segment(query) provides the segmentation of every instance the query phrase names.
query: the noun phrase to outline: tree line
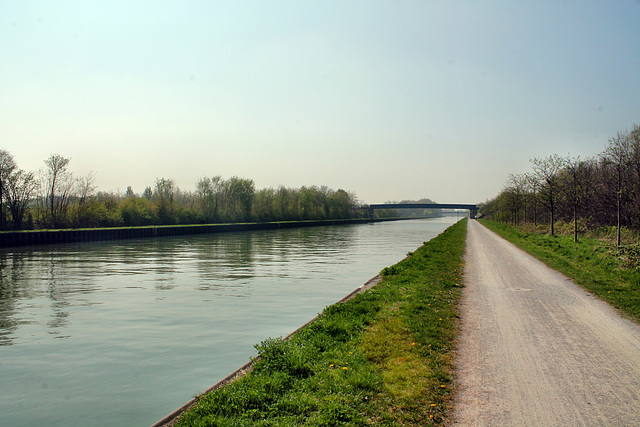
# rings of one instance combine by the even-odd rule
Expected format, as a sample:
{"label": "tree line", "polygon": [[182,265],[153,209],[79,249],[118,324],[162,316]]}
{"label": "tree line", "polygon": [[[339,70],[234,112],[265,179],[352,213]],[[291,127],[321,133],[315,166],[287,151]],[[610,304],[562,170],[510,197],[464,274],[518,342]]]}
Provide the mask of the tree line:
{"label": "tree line", "polygon": [[[438,209],[406,208],[401,209],[380,209],[376,210],[375,215],[378,218],[418,218],[442,216],[442,211]],[[428,198],[424,198],[417,200],[388,201],[387,204],[433,204],[437,203]]]}
{"label": "tree line", "polygon": [[340,189],[335,191],[325,186],[303,186],[299,188],[278,187],[256,190],[254,180],[236,177],[224,179],[220,176],[206,176],[198,180],[195,190],[180,190],[172,179],[158,178],[139,195],[130,187],[122,194],[97,190],[94,173],[76,178],[69,168],[70,159],[57,154],[50,155],[44,162],[44,167],[37,172],[20,170],[11,154],[5,150],[0,150],[0,230],[79,228],[216,223],[225,222],[304,220],[341,219],[350,218],[358,200],[354,194]]}
{"label": "tree line", "polygon": [[616,239],[619,246],[623,226],[640,232],[640,126],[634,124],[631,130],[621,131],[614,137],[610,138],[604,151],[590,158],[571,157],[554,154],[547,157],[530,159],[531,172],[509,175],[506,185],[499,195],[483,204],[480,209],[481,214],[496,220],[518,225],[522,223],[548,224],[551,235],[556,233],[555,224],[560,221],[572,224],[574,237],[576,241],[580,232],[596,226],[616,226]]}

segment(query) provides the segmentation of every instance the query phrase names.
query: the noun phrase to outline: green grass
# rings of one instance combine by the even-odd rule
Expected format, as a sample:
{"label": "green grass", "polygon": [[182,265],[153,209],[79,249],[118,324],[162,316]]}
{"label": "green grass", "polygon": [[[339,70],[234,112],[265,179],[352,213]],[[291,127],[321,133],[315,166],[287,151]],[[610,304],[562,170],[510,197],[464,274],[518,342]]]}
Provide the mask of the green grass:
{"label": "green grass", "polygon": [[481,220],[482,224],[551,267],[559,271],[636,321],[640,321],[640,246],[634,244],[617,247],[611,241],[582,237],[577,244],[570,235],[554,235],[531,233],[509,225],[491,221]]}
{"label": "green grass", "polygon": [[454,341],[458,316],[457,304],[461,289],[461,271],[466,232],[466,219],[454,225],[397,264],[383,270],[383,280],[373,288],[346,302],[327,307],[315,322],[302,329],[287,340],[269,339],[256,346],[259,354],[250,373],[239,380],[199,398],[198,403],[180,418],[177,425],[188,426],[417,426],[442,424],[446,421],[451,402]]}

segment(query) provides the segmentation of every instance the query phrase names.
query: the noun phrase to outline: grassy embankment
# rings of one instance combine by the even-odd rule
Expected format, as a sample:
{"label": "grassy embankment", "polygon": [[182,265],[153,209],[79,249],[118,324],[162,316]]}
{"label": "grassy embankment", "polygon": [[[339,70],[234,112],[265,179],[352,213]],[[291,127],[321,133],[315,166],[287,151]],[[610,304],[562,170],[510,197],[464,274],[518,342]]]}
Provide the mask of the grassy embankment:
{"label": "grassy embankment", "polygon": [[631,318],[640,321],[640,247],[637,243],[618,247],[610,241],[594,238],[580,238],[578,243],[574,242],[572,235],[555,235],[532,233],[503,223],[481,220],[482,224],[548,265],[570,278],[575,282],[615,307]]}
{"label": "grassy embankment", "polygon": [[454,225],[397,264],[382,270],[383,279],[378,285],[348,301],[327,307],[316,321],[294,334],[289,340],[269,339],[256,346],[260,355],[255,361],[253,370],[246,376],[201,398],[194,408],[181,416],[178,426],[369,426],[419,426],[441,424],[446,418],[451,402],[454,339],[458,315],[457,304],[461,289],[461,271],[466,232],[466,219]]}

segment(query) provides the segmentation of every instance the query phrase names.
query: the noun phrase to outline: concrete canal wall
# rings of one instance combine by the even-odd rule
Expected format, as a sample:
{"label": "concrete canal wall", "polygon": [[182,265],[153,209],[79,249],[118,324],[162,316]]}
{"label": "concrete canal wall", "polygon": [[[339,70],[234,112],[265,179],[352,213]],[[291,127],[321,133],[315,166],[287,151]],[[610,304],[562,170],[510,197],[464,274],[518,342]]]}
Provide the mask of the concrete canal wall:
{"label": "concrete canal wall", "polygon": [[256,223],[217,224],[201,225],[169,226],[155,226],[123,228],[81,229],[8,232],[0,232],[0,247],[9,247],[53,244],[113,240],[146,238],[230,232],[252,230],[308,227],[332,225],[357,224],[384,221],[379,219],[349,219],[345,220],[295,221]]}

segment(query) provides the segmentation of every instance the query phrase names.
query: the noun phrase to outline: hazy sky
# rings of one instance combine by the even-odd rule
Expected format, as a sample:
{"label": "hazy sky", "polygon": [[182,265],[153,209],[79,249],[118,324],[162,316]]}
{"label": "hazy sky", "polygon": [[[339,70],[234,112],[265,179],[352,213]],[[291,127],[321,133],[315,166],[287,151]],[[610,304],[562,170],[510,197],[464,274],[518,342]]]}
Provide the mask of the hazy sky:
{"label": "hazy sky", "polygon": [[52,152],[71,158],[70,168],[78,177],[94,170],[100,191],[125,190],[129,185],[139,194],[157,178],[171,178],[184,190],[193,189],[202,175],[253,178],[257,188],[284,186],[321,185],[353,191],[365,203],[428,197],[438,202],[481,202],[498,194],[509,174],[529,171],[529,158],[553,154],[590,156],[602,152],[610,137],[640,121],[640,2],[632,0],[528,1],[374,1],[32,1],[0,0],[0,147],[13,154],[20,168],[38,171]]}

